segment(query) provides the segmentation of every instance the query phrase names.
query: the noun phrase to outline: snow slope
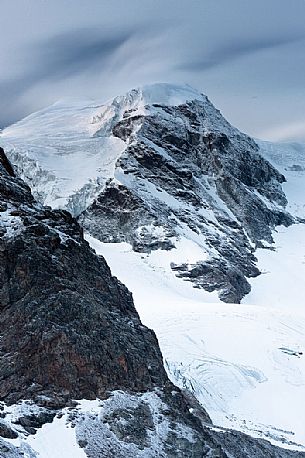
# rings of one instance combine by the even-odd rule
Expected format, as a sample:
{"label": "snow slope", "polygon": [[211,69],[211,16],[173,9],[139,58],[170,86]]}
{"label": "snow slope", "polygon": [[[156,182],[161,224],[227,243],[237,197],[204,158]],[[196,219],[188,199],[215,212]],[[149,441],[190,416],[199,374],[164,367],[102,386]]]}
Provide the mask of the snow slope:
{"label": "snow slope", "polygon": [[[190,241],[180,239],[171,254],[160,250],[146,255],[133,252],[128,244],[104,244],[88,235],[87,239],[95,250],[105,257],[113,272],[132,291],[136,306],[144,323],[156,331],[169,375],[175,383],[192,391],[207,410],[215,424],[240,430],[257,437],[263,437],[280,446],[301,450],[305,449],[305,303],[305,225],[300,223],[287,228],[279,227],[273,234],[275,243],[268,249],[257,249],[258,265],[264,273],[251,281],[252,291],[243,301],[242,305],[225,305],[219,302],[216,295],[192,288],[190,284],[180,282],[169,267],[170,258],[184,259],[191,255],[193,263],[200,254],[196,249],[196,244],[189,246]],[[285,174],[287,181],[284,185],[290,210],[295,216],[304,218],[305,190],[305,146],[293,144],[274,145],[260,141],[261,153]]]}
{"label": "snow slope", "polygon": [[107,179],[114,176],[114,170],[116,161],[126,147],[126,143],[111,134],[111,130],[114,124],[120,120],[126,110],[138,110],[135,114],[144,113],[146,104],[163,103],[169,105],[181,104],[188,100],[198,99],[205,100],[204,96],[188,86],[178,86],[167,84],[155,84],[132,90],[124,96],[120,96],[104,103],[100,103],[85,99],[64,99],[49,107],[27,117],[2,131],[0,135],[0,143],[15,166],[19,175],[31,186],[34,196],[45,205],[49,205],[55,208],[67,208],[73,215],[78,215],[88,206],[104,187]]}
{"label": "snow slope", "polygon": [[[303,407],[305,398],[305,358],[291,353],[305,351],[305,313],[294,306],[280,309],[266,305],[225,305],[217,301],[216,295],[192,288],[189,284],[179,281],[173,274],[167,261],[167,253],[160,250],[149,255],[143,255],[133,252],[128,244],[104,244],[91,237],[86,236],[92,247],[105,257],[113,273],[132,291],[135,303],[143,322],[156,332],[170,377],[180,386],[189,388],[207,410],[215,424],[240,430],[257,437],[270,438],[274,444],[295,448],[291,443],[305,444],[305,415]],[[187,255],[187,246],[182,242],[177,249],[176,257]]]}
{"label": "snow slope", "polygon": [[30,182],[35,196],[41,202],[54,208],[68,208],[73,214],[77,214],[84,210],[92,201],[95,196],[104,186],[106,180],[113,174],[115,161],[122,151],[124,144],[121,140],[113,137],[95,138],[90,130],[92,126],[91,121],[98,108],[96,105],[80,102],[63,101],[30,116],[3,131],[0,142],[15,165],[19,174],[26,182]]}

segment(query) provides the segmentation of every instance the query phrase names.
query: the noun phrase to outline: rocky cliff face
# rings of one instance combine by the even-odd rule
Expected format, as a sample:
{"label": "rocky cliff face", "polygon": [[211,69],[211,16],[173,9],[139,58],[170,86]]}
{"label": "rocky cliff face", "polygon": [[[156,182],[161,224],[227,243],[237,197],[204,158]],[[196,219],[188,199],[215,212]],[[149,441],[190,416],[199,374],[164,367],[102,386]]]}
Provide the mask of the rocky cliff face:
{"label": "rocky cliff face", "polygon": [[[131,294],[111,273],[104,259],[97,257],[83,238],[81,228],[68,212],[60,210],[54,211],[35,202],[27,185],[16,177],[2,149],[0,149],[0,306],[0,361],[0,399],[7,405],[13,405],[24,400],[31,400],[30,414],[25,415],[19,412],[14,422],[26,433],[32,433],[42,424],[53,419],[57,409],[69,404],[72,399],[92,399],[108,397],[112,391],[146,392],[157,389],[165,403],[174,387],[169,381],[163,367],[162,358],[154,333],[142,325],[133,304]],[[168,409],[168,415],[177,417],[176,410],[180,409],[181,419],[172,419],[183,428],[188,429],[195,443],[203,444],[198,423],[188,412],[187,405],[179,390],[175,390],[176,397]],[[2,435],[9,438],[8,434],[16,436],[16,429],[10,429],[10,422],[2,426]],[[169,447],[171,443],[164,435],[164,443]],[[94,456],[104,456],[98,448]],[[5,445],[8,456],[11,447]],[[46,412],[45,406],[52,410]]]}
{"label": "rocky cliff face", "polygon": [[[259,148],[253,140],[232,127],[213,106],[206,97],[198,95],[196,99],[174,106],[164,103],[147,103],[139,114],[139,99],[145,104],[145,95],[135,91],[129,94],[128,104],[126,100],[119,105],[129,107],[123,112],[113,116],[112,135],[126,142],[126,148],[117,161],[113,180],[109,180],[103,191],[79,218],[85,229],[102,241],[125,241],[131,243],[136,251],[145,252],[155,249],[171,249],[175,244],[175,239],[184,236],[196,241],[208,259],[192,264],[172,265],[178,276],[192,281],[198,287],[211,291],[218,290],[220,298],[227,302],[238,302],[251,290],[246,278],[256,276],[259,272],[255,265],[254,249],[263,241],[272,242],[271,230],[277,225],[290,225],[294,219],[285,211],[286,199],[281,187],[286,178],[259,154]],[[96,136],[105,135],[105,128],[102,122],[102,128],[96,132]]]}
{"label": "rocky cliff face", "polygon": [[83,239],[82,230],[76,221],[65,211],[53,211],[35,203],[27,186],[19,179],[13,176],[2,153],[1,190],[1,212],[0,291],[1,314],[0,331],[1,335],[0,354],[3,369],[0,376],[0,397],[7,402],[15,402],[23,398],[36,398],[42,395],[56,396],[60,399],[104,396],[106,392],[115,388],[144,390],[161,385],[167,381],[154,333],[142,326],[128,290],[112,276],[104,259],[98,258]]}

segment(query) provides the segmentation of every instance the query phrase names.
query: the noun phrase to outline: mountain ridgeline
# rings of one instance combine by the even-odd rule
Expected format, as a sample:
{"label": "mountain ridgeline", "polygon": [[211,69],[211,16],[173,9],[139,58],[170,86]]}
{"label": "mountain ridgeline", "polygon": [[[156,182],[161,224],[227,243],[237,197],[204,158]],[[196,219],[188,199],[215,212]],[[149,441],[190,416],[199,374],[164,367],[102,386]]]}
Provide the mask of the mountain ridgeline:
{"label": "mountain ridgeline", "polygon": [[260,149],[253,139],[232,127],[206,97],[188,86],[175,86],[167,84],[156,84],[132,91],[103,105],[95,104],[68,106],[62,102],[29,117],[4,131],[1,140],[18,172],[30,186],[37,199],[54,207],[66,208],[76,216],[84,229],[102,242],[129,242],[135,251],[146,253],[158,249],[173,250],[182,237],[195,242],[203,254],[194,262],[172,263],[172,269],[178,277],[193,282],[195,287],[217,292],[222,301],[237,303],[250,291],[249,278],[259,275],[255,255],[256,248],[272,242],[272,231],[276,225],[292,225],[293,219],[285,209],[286,199],[281,186],[285,179],[260,153]]}

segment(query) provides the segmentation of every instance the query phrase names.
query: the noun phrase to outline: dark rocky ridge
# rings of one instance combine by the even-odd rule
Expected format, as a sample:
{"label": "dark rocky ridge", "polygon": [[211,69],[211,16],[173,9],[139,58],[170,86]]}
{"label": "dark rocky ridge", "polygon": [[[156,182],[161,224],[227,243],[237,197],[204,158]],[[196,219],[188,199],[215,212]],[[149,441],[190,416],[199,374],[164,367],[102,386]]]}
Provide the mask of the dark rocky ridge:
{"label": "dark rocky ridge", "polygon": [[[0,148],[0,221],[1,227],[0,256],[0,400],[9,405],[25,400],[30,400],[43,409],[52,409],[24,416],[16,421],[28,433],[33,434],[41,424],[41,416],[47,420],[54,415],[54,410],[69,405],[72,399],[88,399],[107,398],[114,389],[137,393],[158,389],[161,395],[168,403],[168,414],[172,421],[191,429],[198,450],[205,446],[210,450],[215,442],[208,435],[204,435],[199,421],[189,413],[187,404],[181,392],[173,386],[167,377],[157,341],[153,332],[142,325],[134,307],[131,294],[111,273],[104,259],[96,255],[83,238],[81,227],[67,211],[53,211],[35,202],[27,185],[15,176],[3,152]],[[5,450],[5,456],[19,456],[19,449],[0,441],[0,450]],[[175,438],[171,436],[163,441],[174,448]],[[1,427],[6,437],[10,427],[4,423]],[[173,390],[175,390],[175,400],[171,400]],[[99,449],[97,456],[104,456]]]}
{"label": "dark rocky ridge", "polygon": [[[8,405],[29,398],[33,403],[34,413],[21,416],[15,420],[18,430],[6,423],[6,412],[2,415],[0,435],[14,437],[20,433],[32,434],[45,422],[50,422],[60,407],[68,405],[73,398],[107,398],[112,390],[123,389],[123,398],[138,397],[140,402],[135,407],[111,408],[105,422],[89,417],[84,424],[84,415],[71,412],[77,427],[77,436],[88,457],[100,458],[105,457],[114,458],[132,456],[188,457],[191,449],[193,458],[205,457],[224,458],[247,456],[252,457],[281,458],[305,455],[276,448],[264,441],[255,440],[239,433],[227,432],[225,442],[222,433],[218,433],[205,424],[210,421],[205,411],[194,401],[190,404],[180,391],[169,382],[163,367],[161,354],[154,334],[142,325],[136,312],[129,292],[111,273],[103,258],[97,257],[84,240],[79,224],[66,211],[53,211],[35,202],[28,187],[15,174],[0,148],[0,229],[0,399]],[[157,413],[158,419],[167,418],[168,432],[160,439],[157,427],[151,413],[156,411],[147,398],[143,402],[140,392],[149,392],[163,404]],[[24,449],[0,439],[0,457],[17,458],[25,453],[32,458],[38,457],[28,446]],[[161,441],[162,453],[151,448],[149,454],[125,454],[126,444],[133,444],[140,453],[156,438]],[[105,429],[116,437],[115,444],[104,438]],[[191,405],[194,415],[188,411]],[[184,438],[183,431],[188,431]]]}
{"label": "dark rocky ridge", "polygon": [[1,223],[0,258],[0,302],[1,306],[0,325],[0,359],[2,368],[0,376],[0,397],[7,402],[15,402],[21,399],[35,399],[40,395],[56,396],[60,399],[104,397],[109,390],[118,389],[148,390],[168,382],[162,363],[162,359],[154,333],[142,325],[133,304],[131,294],[111,273],[104,259],[96,256],[82,236],[82,229],[67,211],[52,211],[35,203],[27,186],[19,179],[13,176],[3,160],[4,156],[1,150],[0,217],[9,212],[11,218],[17,220],[16,232],[10,235],[9,228]]}
{"label": "dark rocky ridge", "polygon": [[[179,233],[179,228],[185,225],[195,234],[203,237],[211,254],[208,262],[200,262],[192,266],[173,266],[181,277],[193,281],[195,285],[211,291],[218,290],[221,299],[227,302],[238,302],[251,290],[246,278],[259,275],[254,254],[255,246],[263,241],[272,242],[272,229],[279,224],[290,225],[294,219],[285,211],[286,199],[281,187],[286,178],[259,154],[259,148],[252,139],[233,128],[206,98],[205,102],[197,100],[178,106],[153,105],[146,107],[147,115],[133,115],[132,110],[126,111],[121,120],[115,124],[112,130],[113,134],[127,142],[127,146],[116,165],[115,179],[109,181],[104,190],[95,201],[80,217],[81,224],[93,235],[103,241],[126,241],[132,244],[135,250],[145,252],[159,248],[171,249],[173,245],[171,238]],[[165,230],[161,238],[155,231],[147,231],[147,226],[161,227]],[[168,204],[166,195],[177,204]]]}

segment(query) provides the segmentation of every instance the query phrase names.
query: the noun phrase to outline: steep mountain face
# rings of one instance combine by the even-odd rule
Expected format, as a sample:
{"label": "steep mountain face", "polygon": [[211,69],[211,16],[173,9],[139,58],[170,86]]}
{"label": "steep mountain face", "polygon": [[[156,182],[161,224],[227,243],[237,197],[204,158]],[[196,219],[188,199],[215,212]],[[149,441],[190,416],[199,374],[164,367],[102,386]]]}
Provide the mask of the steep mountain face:
{"label": "steep mountain face", "polygon": [[[167,378],[162,366],[162,360],[154,334],[142,326],[128,290],[118,281],[112,277],[109,269],[104,260],[96,256],[82,237],[82,230],[68,212],[60,210],[54,211],[35,203],[27,186],[19,179],[9,175],[10,169],[6,167],[7,173],[1,175],[1,255],[0,269],[1,337],[0,352],[3,368],[0,377],[0,394],[2,399],[9,402],[49,395],[63,402],[67,398],[92,398],[104,396],[106,392],[115,388],[127,388],[137,390],[148,389],[166,382]],[[2,161],[5,166],[5,159],[1,150]]]}
{"label": "steep mountain face", "polygon": [[[115,175],[95,201],[80,217],[81,224],[93,235],[103,241],[125,241],[131,243],[136,251],[148,251],[158,248],[169,249],[174,246],[174,238],[181,234],[196,240],[207,253],[207,258],[192,265],[186,263],[172,266],[179,276],[193,281],[197,287],[202,287],[209,291],[219,290],[221,299],[228,302],[238,302],[250,289],[246,277],[258,276],[252,244],[258,244],[261,240],[272,241],[271,229],[280,224],[290,224],[293,220],[284,210],[286,200],[280,184],[286,179],[260,155],[258,146],[251,139],[232,128],[204,96],[195,100],[176,106],[157,104],[146,105],[144,114],[138,114],[139,102],[124,112],[121,119],[112,127],[112,133],[126,142],[126,149],[117,161]],[[130,96],[145,98],[143,94],[136,92]],[[96,135],[105,134],[104,130],[98,130]]]}
{"label": "steep mountain face", "polygon": [[[109,412],[107,420],[110,430],[116,438],[116,446],[105,455],[101,451],[107,444],[105,427],[100,426],[100,444],[90,444],[94,438],[87,437],[93,426],[89,415],[85,424],[80,427],[80,437],[85,437],[89,456],[125,456],[121,436],[127,435],[128,420],[124,429],[120,424],[120,418],[133,418],[130,427],[137,430],[142,420],[148,424],[142,426],[142,437],[129,438],[130,443],[142,448],[143,444],[149,449],[150,443],[146,428],[151,432],[152,440],[157,433],[151,411],[155,402],[155,416],[159,412],[161,422],[164,408],[171,422],[175,423],[176,433],[164,418],[166,432],[159,440],[159,448],[178,449],[183,457],[190,444],[195,448],[195,456],[202,456],[199,450],[214,448],[213,440],[204,434],[199,422],[188,411],[187,404],[180,392],[169,381],[163,367],[161,354],[154,333],[141,324],[129,292],[111,273],[104,259],[95,255],[83,238],[81,226],[65,211],[59,210],[53,211],[35,202],[27,185],[16,176],[2,149],[0,149],[0,228],[1,232],[0,247],[0,332],[1,336],[0,351],[1,364],[0,377],[0,397],[5,407],[4,419],[0,426],[0,436],[6,438],[25,437],[47,422],[52,422],[59,409],[71,404],[72,399],[108,398],[113,390],[121,390],[120,408],[113,403],[113,411]],[[18,451],[0,441],[0,449],[7,456],[17,456],[23,449]],[[139,392],[150,392],[143,400]],[[179,434],[186,436],[179,446]],[[81,415],[77,410],[74,414],[74,419]]]}
{"label": "steep mountain face", "polygon": [[[35,458],[47,449],[54,449],[54,456],[93,457],[125,457],[188,456],[192,449],[192,456],[275,457],[304,456],[301,401],[304,397],[304,330],[289,293],[289,284],[281,300],[285,302],[285,313],[280,310],[268,283],[269,273],[250,280],[252,285],[268,282],[259,302],[256,288],[241,307],[216,304],[215,294],[204,291],[218,291],[222,300],[237,302],[250,290],[248,279],[258,275],[255,255],[276,253],[277,245],[272,245],[272,230],[277,224],[304,223],[304,149],[297,145],[277,145],[254,141],[231,126],[204,96],[188,87],[155,85],[130,92],[103,105],[86,101],[58,103],[6,129],[0,136],[0,144],[5,147],[15,170],[1,151],[0,204],[1,271],[0,282],[0,396],[0,456]],[[96,257],[83,238],[81,226],[85,227],[89,243],[107,259],[112,271],[132,291],[136,306],[144,323],[156,331],[170,379],[181,388],[187,387],[207,410],[217,425],[237,429],[300,451],[294,452],[273,447],[267,442],[213,426],[204,410],[193,398],[188,399],[168,381],[154,334],[141,324],[129,293],[111,274],[103,258]],[[299,288],[303,271],[301,267],[290,289]],[[287,259],[284,255],[283,285],[288,275]],[[300,234],[304,225],[299,224],[287,229]],[[80,225],[63,208],[78,218]],[[35,201],[24,181],[31,187]]]}
{"label": "steep mountain face", "polygon": [[180,238],[191,239],[202,253],[195,262],[172,263],[172,267],[177,276],[192,282],[198,288],[219,292],[219,297],[226,302],[238,302],[251,290],[247,278],[259,275],[254,254],[256,246],[272,241],[271,231],[278,224],[290,225],[294,219],[285,211],[286,199],[281,187],[285,179],[260,153],[259,148],[254,141],[231,126],[214,107],[206,97],[188,87],[157,84],[132,91],[104,105],[78,105],[73,108],[59,104],[32,116],[4,131],[1,140],[21,176],[30,184],[37,198],[54,206],[63,206],[79,217],[80,224],[93,236],[104,242],[129,242],[134,250],[145,253],[155,249],[172,249]]}
{"label": "steep mountain face", "polygon": [[[55,454],[59,433],[63,456],[102,457],[189,457],[205,457],[223,458],[244,456],[253,458],[305,456],[305,454],[281,450],[264,441],[252,439],[240,433],[222,430],[213,427],[207,414],[192,397],[186,397],[168,380],[162,364],[162,359],[154,333],[141,324],[129,291],[111,273],[104,259],[95,255],[83,238],[81,226],[65,211],[51,209],[35,202],[28,187],[14,172],[2,149],[0,149],[0,335],[0,389],[1,409],[0,432],[0,456],[11,458],[22,456],[36,458],[45,452],[48,439]],[[68,447],[71,436],[71,427],[75,428],[74,443]]]}

